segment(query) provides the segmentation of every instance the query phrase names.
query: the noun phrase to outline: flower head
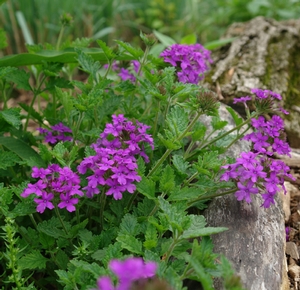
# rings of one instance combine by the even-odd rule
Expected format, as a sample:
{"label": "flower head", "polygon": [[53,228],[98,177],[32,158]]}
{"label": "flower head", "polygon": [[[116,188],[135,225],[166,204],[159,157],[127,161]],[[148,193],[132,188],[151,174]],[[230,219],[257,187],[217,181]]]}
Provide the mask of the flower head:
{"label": "flower head", "polygon": [[212,62],[210,55],[210,51],[206,50],[203,46],[199,44],[189,45],[178,44],[174,44],[169,47],[159,55],[164,58],[164,61],[169,63],[178,69],[177,75],[180,82],[198,84],[198,82],[204,78],[204,73],[209,70],[208,64]]}

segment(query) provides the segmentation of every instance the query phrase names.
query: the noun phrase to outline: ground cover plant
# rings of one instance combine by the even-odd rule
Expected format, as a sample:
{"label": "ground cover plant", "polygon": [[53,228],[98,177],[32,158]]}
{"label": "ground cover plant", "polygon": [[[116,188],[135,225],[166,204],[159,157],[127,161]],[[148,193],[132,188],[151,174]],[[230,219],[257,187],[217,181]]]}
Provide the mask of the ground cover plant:
{"label": "ground cover plant", "polygon": [[[0,72],[3,109],[0,114],[0,175],[2,183],[0,189],[1,256],[0,265],[3,274],[0,279],[1,289],[187,289],[186,285],[189,280],[195,280],[205,290],[213,289],[213,278],[222,278],[225,289],[243,289],[226,258],[214,252],[211,235],[227,230],[222,227],[208,227],[201,212],[212,198],[233,193],[239,201],[251,202],[251,194],[261,195],[262,207],[273,206],[276,193],[283,188],[284,177],[294,178],[289,174],[289,168],[281,161],[272,159],[273,154],[289,155],[290,150],[284,135],[282,118],[278,115],[288,113],[282,107],[280,94],[254,87],[249,95],[234,100],[245,105],[246,117],[244,121],[233,109],[227,108],[235,123],[235,129],[225,130],[227,122],[221,119],[218,112],[219,102],[214,94],[199,85],[211,63],[210,52],[199,44],[170,46],[157,58],[148,53],[156,41],[155,36],[140,34],[145,46],[145,51],[118,40],[112,49],[100,40],[98,49],[87,49],[88,41],[76,39],[68,50],[56,51],[54,47],[45,51],[43,46],[28,46],[29,53],[0,59]],[[243,152],[240,158],[221,157],[229,147],[242,138],[253,143],[251,152]],[[32,93],[31,104],[20,103],[18,107],[10,107],[8,103],[13,86]],[[211,133],[199,119],[201,115],[211,116]],[[35,131],[28,130],[31,121],[38,125]],[[84,82],[75,78],[79,71],[84,75]],[[251,111],[247,105],[251,102],[255,109]],[[265,119],[264,114],[273,114],[270,119]],[[26,65],[26,69],[16,67]]]}

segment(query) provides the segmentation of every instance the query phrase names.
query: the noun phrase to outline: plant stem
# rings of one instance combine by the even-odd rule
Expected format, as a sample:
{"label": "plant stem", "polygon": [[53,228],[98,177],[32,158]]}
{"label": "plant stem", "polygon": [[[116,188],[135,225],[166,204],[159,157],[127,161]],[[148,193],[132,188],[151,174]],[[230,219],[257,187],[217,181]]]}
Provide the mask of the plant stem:
{"label": "plant stem", "polygon": [[63,228],[67,236],[69,235],[69,234],[62,219],[56,204],[55,205],[55,212],[58,217]]}
{"label": "plant stem", "polygon": [[104,212],[106,200],[106,195],[104,190],[101,195],[100,202],[100,220],[99,231],[101,232],[103,230],[104,220]]}
{"label": "plant stem", "polygon": [[60,45],[64,31],[65,28],[64,25],[63,25],[60,31],[56,46],[56,50],[59,50],[60,46]]}
{"label": "plant stem", "polygon": [[202,195],[199,197],[195,199],[194,199],[187,203],[188,208],[189,207],[194,206],[192,205],[198,202],[198,201],[203,200],[212,199],[216,197],[222,196],[236,192],[239,189],[235,188],[233,189],[219,193],[212,194],[208,195]]}
{"label": "plant stem", "polygon": [[[190,123],[186,129],[176,138],[175,142],[179,141],[185,137],[188,132],[192,129],[194,125],[197,121],[202,113],[200,112],[198,112],[194,118]],[[152,175],[159,167],[165,160],[170,154],[174,149],[167,149],[165,153],[163,155],[158,161],[155,165],[149,172],[147,176],[148,177]]]}
{"label": "plant stem", "polygon": [[[244,121],[244,122],[230,130],[219,136],[213,139],[199,147],[197,151],[198,151],[207,147],[212,144],[228,135],[237,130],[238,130],[245,125],[249,124],[252,118],[254,118],[258,116],[258,115],[256,112],[252,117]],[[186,159],[187,159],[191,157],[197,153],[198,152],[195,152],[186,157]],[[240,137],[242,135],[239,135],[239,139]],[[237,140],[236,138],[235,140]]]}

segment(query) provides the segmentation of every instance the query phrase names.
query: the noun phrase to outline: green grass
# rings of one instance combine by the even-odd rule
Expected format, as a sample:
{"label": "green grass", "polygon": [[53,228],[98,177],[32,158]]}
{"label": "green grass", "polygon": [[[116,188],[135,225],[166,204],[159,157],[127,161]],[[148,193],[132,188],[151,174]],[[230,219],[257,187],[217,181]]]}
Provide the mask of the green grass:
{"label": "green grass", "polygon": [[[56,44],[60,28],[60,16],[64,13],[70,13],[74,20],[73,25],[65,30],[65,39],[74,39],[80,37],[88,37],[96,39],[102,39],[110,44],[116,39],[132,42],[139,42],[139,32],[150,33],[155,30],[170,36],[179,42],[182,37],[192,33],[196,34],[199,42],[203,43],[219,39],[229,25],[234,22],[247,21],[256,16],[260,15],[270,17],[278,20],[296,18],[300,16],[300,0],[208,0],[105,0],[9,0],[0,7],[0,24],[4,29],[8,37],[9,46],[6,53],[26,52],[24,34],[27,26],[34,44],[47,43]],[[22,30],[16,18],[16,11],[21,11],[26,23],[26,27]]]}

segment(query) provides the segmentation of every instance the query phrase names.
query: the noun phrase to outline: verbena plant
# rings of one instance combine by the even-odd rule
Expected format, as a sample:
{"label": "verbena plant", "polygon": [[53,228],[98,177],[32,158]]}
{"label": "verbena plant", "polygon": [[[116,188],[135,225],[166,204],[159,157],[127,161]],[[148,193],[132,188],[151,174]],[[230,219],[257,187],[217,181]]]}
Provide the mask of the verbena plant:
{"label": "verbena plant", "polygon": [[[251,202],[251,194],[261,194],[263,207],[269,207],[283,184],[283,177],[288,175],[289,168],[282,162],[272,159],[273,152],[288,155],[290,149],[284,138],[282,119],[276,115],[267,121],[262,114],[284,112],[280,104],[281,96],[268,90],[252,89],[253,97],[243,97],[234,101],[244,103],[247,117],[244,121],[231,108],[227,108],[237,126],[226,132],[227,121],[221,120],[218,111],[219,103],[214,94],[198,85],[210,63],[210,53],[200,45],[173,45],[156,58],[147,53],[155,42],[153,36],[141,35],[146,47],[145,52],[119,40],[114,50],[99,40],[100,50],[85,50],[86,40],[76,40],[70,49],[60,52],[43,51],[41,46],[28,47],[30,53],[1,59],[0,74],[3,109],[0,113],[0,174],[2,182],[0,190],[1,238],[1,289],[124,289],[187,289],[188,280],[199,282],[194,288],[213,289],[213,278],[223,279],[225,289],[242,289],[239,278],[235,276],[229,262],[222,256],[213,252],[211,235],[225,231],[225,227],[208,227],[201,212],[211,198],[235,192],[237,199]],[[221,157],[241,137],[255,144],[250,152],[243,152],[240,158]],[[31,104],[20,103],[18,107],[8,107],[12,85],[33,95]],[[212,117],[209,130],[199,119],[203,115]],[[257,109],[250,113],[247,104],[251,100]],[[78,70],[84,73],[84,81],[77,80]],[[10,65],[28,65],[28,70],[19,69]],[[36,131],[29,130],[32,122],[38,126]]]}

